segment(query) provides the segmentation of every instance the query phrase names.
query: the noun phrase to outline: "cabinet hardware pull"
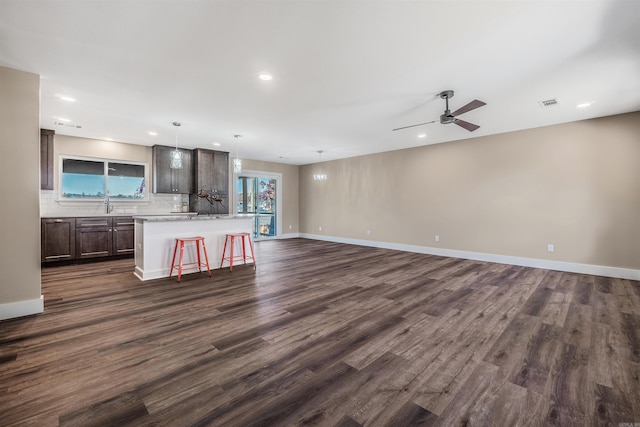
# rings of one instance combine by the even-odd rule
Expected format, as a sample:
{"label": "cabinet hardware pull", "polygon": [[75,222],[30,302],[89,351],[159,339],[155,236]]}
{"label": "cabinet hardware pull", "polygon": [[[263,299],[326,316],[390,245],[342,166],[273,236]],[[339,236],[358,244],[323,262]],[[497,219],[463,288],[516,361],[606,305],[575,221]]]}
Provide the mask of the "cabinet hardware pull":
{"label": "cabinet hardware pull", "polygon": [[57,219],[53,222],[60,223],[64,221],[61,219]]}

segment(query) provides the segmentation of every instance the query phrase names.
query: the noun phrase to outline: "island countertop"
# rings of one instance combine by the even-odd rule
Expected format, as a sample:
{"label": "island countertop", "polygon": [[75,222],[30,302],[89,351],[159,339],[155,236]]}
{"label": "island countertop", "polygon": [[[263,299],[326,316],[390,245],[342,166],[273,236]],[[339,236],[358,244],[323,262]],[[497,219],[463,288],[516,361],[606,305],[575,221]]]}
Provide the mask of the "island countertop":
{"label": "island countertop", "polygon": [[[134,215],[135,231],[135,275],[142,280],[156,279],[169,276],[175,246],[176,238],[200,236],[205,238],[205,244],[210,268],[214,269],[228,266],[227,260],[221,263],[226,234],[244,232],[252,234],[256,215],[251,214],[241,215]],[[195,260],[195,244],[185,248],[185,257],[191,262]],[[238,254],[243,252],[238,246]],[[240,238],[235,243],[240,245]]]}
{"label": "island countertop", "polygon": [[145,221],[192,221],[197,220],[197,221],[220,220],[251,218],[254,218],[262,215],[256,214],[238,214],[234,215],[226,214],[214,214],[198,215],[194,213],[189,215],[181,214],[183,215],[133,215],[134,220]]}

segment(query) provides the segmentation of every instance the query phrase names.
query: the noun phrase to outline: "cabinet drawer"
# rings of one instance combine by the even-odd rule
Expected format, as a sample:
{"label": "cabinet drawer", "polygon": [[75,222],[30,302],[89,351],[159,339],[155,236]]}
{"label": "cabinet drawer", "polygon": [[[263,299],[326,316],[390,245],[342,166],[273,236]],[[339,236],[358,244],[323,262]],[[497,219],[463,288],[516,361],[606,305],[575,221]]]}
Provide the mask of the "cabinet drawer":
{"label": "cabinet drawer", "polygon": [[111,225],[111,217],[84,217],[82,218],[76,218],[76,228],[101,228],[99,227],[109,228]]}
{"label": "cabinet drawer", "polygon": [[117,228],[119,226],[134,226],[134,222],[133,217],[129,216],[120,216],[118,217],[114,217],[112,218],[113,224],[113,226]]}

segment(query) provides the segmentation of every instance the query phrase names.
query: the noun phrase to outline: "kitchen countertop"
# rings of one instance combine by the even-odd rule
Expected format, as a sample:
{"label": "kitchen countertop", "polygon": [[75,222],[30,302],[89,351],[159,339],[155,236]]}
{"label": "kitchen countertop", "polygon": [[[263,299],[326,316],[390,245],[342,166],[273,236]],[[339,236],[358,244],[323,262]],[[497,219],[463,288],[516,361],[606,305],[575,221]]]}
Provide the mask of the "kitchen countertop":
{"label": "kitchen countertop", "polygon": [[194,212],[182,213],[183,212],[167,213],[147,214],[131,213],[113,212],[109,214],[105,213],[72,213],[50,214],[41,215],[41,218],[45,219],[48,218],[68,218],[95,217],[118,217],[127,216],[131,217],[154,216],[180,216],[184,217],[189,216],[194,216],[198,214]]}
{"label": "kitchen countertop", "polygon": [[236,215],[222,214],[210,214],[198,215],[194,214],[190,215],[183,215],[133,215],[135,220],[144,221],[170,221],[215,220],[233,219],[250,218],[254,218],[258,216],[264,216],[266,215],[254,214],[240,214]]}

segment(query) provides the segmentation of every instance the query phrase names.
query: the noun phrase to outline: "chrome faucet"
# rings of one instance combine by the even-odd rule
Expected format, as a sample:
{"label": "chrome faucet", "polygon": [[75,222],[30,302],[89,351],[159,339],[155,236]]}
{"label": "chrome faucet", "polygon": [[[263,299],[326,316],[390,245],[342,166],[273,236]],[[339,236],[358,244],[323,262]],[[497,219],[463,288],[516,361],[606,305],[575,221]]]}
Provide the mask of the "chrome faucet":
{"label": "chrome faucet", "polygon": [[111,205],[110,199],[108,195],[105,198],[105,202],[104,202],[106,206],[106,213],[109,214],[113,211],[113,205]]}

